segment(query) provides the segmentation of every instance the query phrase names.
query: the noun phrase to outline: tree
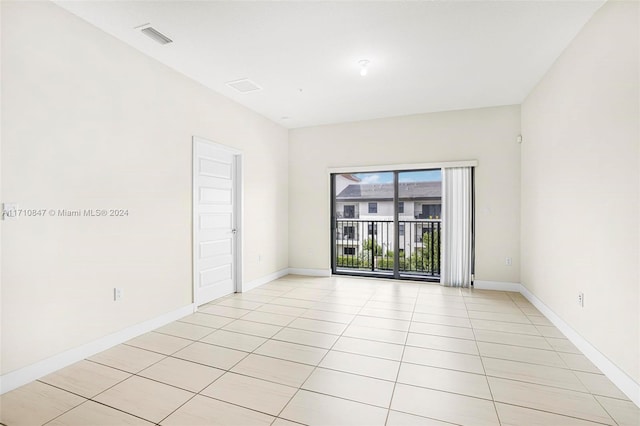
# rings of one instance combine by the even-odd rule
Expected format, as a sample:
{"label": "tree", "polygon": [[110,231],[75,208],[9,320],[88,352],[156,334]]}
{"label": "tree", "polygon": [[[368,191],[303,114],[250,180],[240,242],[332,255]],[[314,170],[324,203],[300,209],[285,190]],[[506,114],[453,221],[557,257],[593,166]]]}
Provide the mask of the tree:
{"label": "tree", "polygon": [[360,267],[360,260],[357,256],[353,255],[338,255],[336,259],[336,266],[339,267],[345,267],[356,268]]}
{"label": "tree", "polygon": [[440,239],[439,230],[435,229],[434,230],[423,233],[423,240],[422,238],[423,247],[416,249],[409,259],[410,269],[414,271],[428,272],[432,273],[440,268]]}
{"label": "tree", "polygon": [[372,249],[373,245],[373,241],[371,238],[367,238],[369,239],[363,240],[363,250],[369,251],[373,250],[375,255],[378,256],[382,255],[382,247],[378,244],[375,245],[375,249]]}
{"label": "tree", "polygon": [[365,249],[360,253],[360,266],[366,268],[370,268],[373,261],[374,261],[371,250]]}

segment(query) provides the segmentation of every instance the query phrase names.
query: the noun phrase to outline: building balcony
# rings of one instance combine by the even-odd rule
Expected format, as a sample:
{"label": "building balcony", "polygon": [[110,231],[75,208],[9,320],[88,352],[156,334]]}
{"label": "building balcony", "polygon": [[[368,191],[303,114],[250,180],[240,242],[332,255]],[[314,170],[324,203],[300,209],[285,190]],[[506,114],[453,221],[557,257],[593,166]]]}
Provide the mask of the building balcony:
{"label": "building balcony", "polygon": [[439,216],[435,216],[426,214],[424,213],[420,213],[416,212],[413,217],[417,220],[441,220]]}
{"label": "building balcony", "polygon": [[336,218],[341,219],[359,219],[360,216],[358,211],[354,211],[356,212],[336,212],[335,214]]}

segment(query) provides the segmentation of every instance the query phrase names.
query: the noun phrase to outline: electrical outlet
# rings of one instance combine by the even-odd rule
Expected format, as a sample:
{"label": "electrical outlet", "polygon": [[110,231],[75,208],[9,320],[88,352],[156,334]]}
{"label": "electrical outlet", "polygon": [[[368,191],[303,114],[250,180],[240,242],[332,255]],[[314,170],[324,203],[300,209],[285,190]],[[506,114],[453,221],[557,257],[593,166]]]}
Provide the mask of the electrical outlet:
{"label": "electrical outlet", "polygon": [[506,257],[505,260],[505,265],[508,266],[512,266],[512,258],[510,257]]}
{"label": "electrical outlet", "polygon": [[581,292],[579,292],[578,295],[578,304],[580,307],[584,307],[584,294]]}
{"label": "electrical outlet", "polygon": [[118,301],[122,300],[123,296],[123,289],[121,288],[114,288],[114,301]]}

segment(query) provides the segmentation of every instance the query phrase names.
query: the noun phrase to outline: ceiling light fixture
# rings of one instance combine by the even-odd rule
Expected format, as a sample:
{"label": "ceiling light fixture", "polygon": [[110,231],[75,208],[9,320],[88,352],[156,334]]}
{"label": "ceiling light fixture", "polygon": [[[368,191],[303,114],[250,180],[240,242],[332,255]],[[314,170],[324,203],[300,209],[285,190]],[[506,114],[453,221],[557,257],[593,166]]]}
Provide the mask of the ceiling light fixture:
{"label": "ceiling light fixture", "polygon": [[363,77],[367,75],[368,71],[368,66],[370,62],[369,60],[361,60],[357,62],[359,63],[361,68],[360,71],[360,75],[363,76]]}

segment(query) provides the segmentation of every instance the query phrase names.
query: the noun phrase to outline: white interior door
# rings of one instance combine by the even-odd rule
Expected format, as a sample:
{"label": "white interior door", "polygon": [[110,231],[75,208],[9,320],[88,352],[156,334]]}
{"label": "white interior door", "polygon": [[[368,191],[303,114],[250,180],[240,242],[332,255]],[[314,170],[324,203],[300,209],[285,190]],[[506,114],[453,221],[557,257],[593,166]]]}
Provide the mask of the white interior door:
{"label": "white interior door", "polygon": [[193,138],[193,187],[194,269],[194,302],[198,306],[220,297],[236,291],[237,273],[237,241],[238,231],[237,222],[239,184],[238,179],[239,155],[231,149],[199,138]]}

